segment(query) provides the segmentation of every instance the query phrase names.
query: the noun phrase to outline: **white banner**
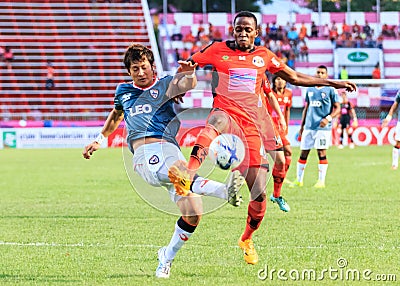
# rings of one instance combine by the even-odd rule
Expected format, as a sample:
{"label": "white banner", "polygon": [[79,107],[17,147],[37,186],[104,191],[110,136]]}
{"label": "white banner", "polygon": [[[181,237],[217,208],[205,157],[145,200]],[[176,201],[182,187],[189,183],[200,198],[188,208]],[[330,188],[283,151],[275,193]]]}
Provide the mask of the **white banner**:
{"label": "white banner", "polygon": [[[82,148],[95,139],[101,130],[101,127],[57,127],[53,128],[0,128],[0,148]],[[102,147],[107,147],[107,139],[102,145]]]}

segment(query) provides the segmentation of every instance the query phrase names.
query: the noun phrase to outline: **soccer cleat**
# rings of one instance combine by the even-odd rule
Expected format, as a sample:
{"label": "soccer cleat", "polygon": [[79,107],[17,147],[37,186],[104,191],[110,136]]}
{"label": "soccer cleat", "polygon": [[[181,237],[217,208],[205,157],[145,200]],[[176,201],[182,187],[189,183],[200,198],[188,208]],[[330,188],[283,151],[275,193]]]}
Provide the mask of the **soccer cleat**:
{"label": "soccer cleat", "polygon": [[242,195],[241,197],[238,193],[244,182],[244,178],[240,173],[238,170],[236,170],[232,172],[231,173],[228,180],[226,184],[226,186],[228,193],[228,203],[236,207],[240,206],[241,202],[243,202]]}
{"label": "soccer cleat", "polygon": [[165,256],[166,247],[163,247],[158,250],[158,256],[159,264],[156,270],[156,274],[155,274],[157,278],[169,278],[170,274],[171,264],[172,266],[172,261],[166,261],[164,256]]}
{"label": "soccer cleat", "polygon": [[187,196],[190,191],[190,187],[191,183],[190,176],[186,168],[186,163],[182,161],[177,161],[174,165],[169,168],[168,172],[168,176],[172,184],[174,185],[176,194],[182,196]]}
{"label": "soccer cleat", "polygon": [[341,143],[339,146],[338,144],[338,149],[343,149],[344,147]]}
{"label": "soccer cleat", "polygon": [[250,239],[243,241],[240,238],[238,242],[239,247],[243,250],[244,254],[244,260],[249,264],[257,264],[258,260],[258,256],[256,250],[255,250],[253,241]]}
{"label": "soccer cleat", "polygon": [[349,146],[350,149],[354,149],[355,147],[354,143],[350,143]]}
{"label": "soccer cleat", "polygon": [[290,184],[289,185],[290,188],[301,187],[303,187],[303,182],[299,182],[297,179]]}
{"label": "soccer cleat", "polygon": [[320,180],[319,179],[313,187],[316,188],[325,188],[325,182]]}
{"label": "soccer cleat", "polygon": [[277,203],[280,209],[285,212],[289,212],[290,211],[290,207],[287,202],[286,202],[282,196],[276,198],[272,195],[271,194],[270,199],[273,203]]}

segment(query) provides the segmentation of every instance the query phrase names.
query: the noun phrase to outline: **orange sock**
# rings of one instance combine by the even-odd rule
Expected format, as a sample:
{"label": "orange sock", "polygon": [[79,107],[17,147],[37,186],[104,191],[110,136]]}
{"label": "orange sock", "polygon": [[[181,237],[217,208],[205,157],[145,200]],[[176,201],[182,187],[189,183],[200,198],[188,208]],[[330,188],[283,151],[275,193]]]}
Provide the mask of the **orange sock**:
{"label": "orange sock", "polygon": [[241,238],[242,241],[244,241],[251,238],[254,231],[258,229],[264,217],[264,216],[266,209],[266,200],[261,201],[263,202],[254,201],[250,201],[248,207],[248,215],[245,230]]}
{"label": "orange sock", "polygon": [[272,173],[274,181],[274,185],[273,196],[276,198],[280,197],[282,185],[285,177],[286,172],[285,169],[285,165],[283,164],[275,164]]}
{"label": "orange sock", "polygon": [[197,171],[207,156],[208,154],[208,148],[213,139],[217,137],[219,133],[212,124],[207,124],[204,129],[200,132],[197,138],[194,146],[191,153],[188,164],[188,169],[192,170]]}

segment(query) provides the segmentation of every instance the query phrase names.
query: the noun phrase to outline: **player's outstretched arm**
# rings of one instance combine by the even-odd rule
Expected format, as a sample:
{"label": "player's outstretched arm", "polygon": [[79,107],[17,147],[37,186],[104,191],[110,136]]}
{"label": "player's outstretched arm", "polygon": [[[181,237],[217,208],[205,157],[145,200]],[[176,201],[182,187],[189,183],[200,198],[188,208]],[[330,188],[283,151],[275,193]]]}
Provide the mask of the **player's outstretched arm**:
{"label": "player's outstretched arm", "polygon": [[97,138],[91,143],[85,146],[83,151],[82,154],[85,159],[90,159],[93,154],[93,152],[97,151],[100,147],[103,140],[113,133],[116,130],[123,119],[123,112],[124,111],[120,110],[113,109],[109,114],[107,119],[104,124],[101,132]]}
{"label": "player's outstretched arm", "polygon": [[398,103],[396,100],[392,105],[387,116],[386,117],[382,122],[382,127],[387,127],[390,122],[395,111],[396,111],[398,107]]}
{"label": "player's outstretched arm", "polygon": [[311,76],[295,71],[286,65],[284,69],[275,74],[284,79],[294,85],[307,87],[314,86],[331,86],[337,89],[342,88],[349,92],[355,91],[357,88],[356,84],[352,82],[319,78]]}
{"label": "player's outstretched arm", "polygon": [[177,61],[180,65],[177,70],[177,74],[175,75],[173,80],[172,80],[167,92],[168,97],[172,98],[176,103],[183,102],[183,97],[186,92],[194,88],[197,84],[197,78],[195,73],[196,67],[197,69],[198,64],[190,61]]}

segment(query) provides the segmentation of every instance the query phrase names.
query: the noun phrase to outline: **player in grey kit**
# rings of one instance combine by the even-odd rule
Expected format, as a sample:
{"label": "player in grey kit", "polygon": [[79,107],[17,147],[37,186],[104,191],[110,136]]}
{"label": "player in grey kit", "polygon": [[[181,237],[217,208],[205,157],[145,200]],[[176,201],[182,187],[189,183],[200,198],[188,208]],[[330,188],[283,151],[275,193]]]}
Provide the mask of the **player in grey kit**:
{"label": "player in grey kit", "polygon": [[[319,160],[318,168],[319,172],[319,177],[317,182],[313,187],[320,188],[325,188],[325,179],[328,167],[328,162],[326,156],[326,151],[331,144],[332,119],[339,115],[340,109],[339,97],[335,88],[328,86],[307,87],[305,102],[306,101],[302,116],[301,126],[299,133],[301,137],[300,150],[301,150],[300,157],[297,163],[297,179],[292,183],[291,187],[297,186],[302,187],[303,183],[304,172],[310,150],[313,148],[317,149]],[[328,79],[327,67],[322,65],[317,67],[316,73],[316,77]]]}
{"label": "player in grey kit", "polygon": [[231,204],[236,205],[236,193],[243,183],[243,179],[238,172],[232,172],[226,185],[196,176],[190,187],[191,193],[187,196],[180,196],[176,194],[174,186],[170,180],[168,174],[174,167],[178,173],[177,166],[186,162],[175,138],[180,126],[180,122],[173,108],[173,103],[181,98],[178,94],[182,94],[196,86],[197,82],[195,71],[197,64],[180,60],[179,76],[167,76],[159,79],[155,76],[154,67],[154,57],[152,51],[142,45],[132,44],[126,51],[124,57],[124,64],[133,81],[119,84],[116,89],[113,109],[109,114],[100,134],[95,141],[85,146],[83,157],[89,160],[94,151],[98,150],[103,140],[114,132],[118,127],[120,123],[124,118],[128,131],[127,142],[130,150],[134,154],[133,159],[134,170],[148,183],[154,186],[163,186],[168,190],[171,198],[177,205],[182,215],[178,220],[175,227],[175,231],[168,246],[161,248],[158,252],[159,265],[156,270],[156,276],[160,278],[168,278],[170,274],[171,263],[179,250],[192,234],[199,222],[202,214],[202,201],[199,194],[213,196],[230,201]]}

